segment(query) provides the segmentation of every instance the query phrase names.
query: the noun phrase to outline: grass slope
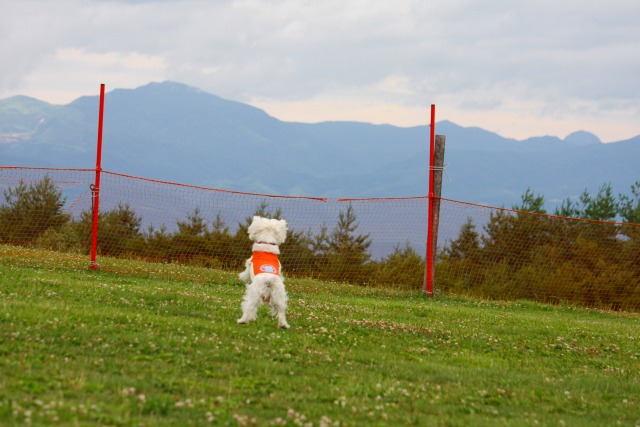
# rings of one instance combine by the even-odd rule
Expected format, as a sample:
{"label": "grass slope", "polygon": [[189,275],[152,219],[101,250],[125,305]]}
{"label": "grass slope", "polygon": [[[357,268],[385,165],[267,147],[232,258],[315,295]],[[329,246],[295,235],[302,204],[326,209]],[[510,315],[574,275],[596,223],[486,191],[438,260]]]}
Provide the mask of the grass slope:
{"label": "grass slope", "polygon": [[247,326],[236,325],[243,288],[228,272],[126,261],[104,260],[101,271],[88,271],[86,258],[0,246],[0,425],[115,425],[119,426],[252,425],[364,426],[368,425],[499,426],[559,425],[574,426],[637,425],[640,421],[640,326],[637,315],[548,306],[525,302],[505,303],[445,297],[432,299],[334,284],[289,280],[291,330],[279,330],[264,308],[257,322]]}

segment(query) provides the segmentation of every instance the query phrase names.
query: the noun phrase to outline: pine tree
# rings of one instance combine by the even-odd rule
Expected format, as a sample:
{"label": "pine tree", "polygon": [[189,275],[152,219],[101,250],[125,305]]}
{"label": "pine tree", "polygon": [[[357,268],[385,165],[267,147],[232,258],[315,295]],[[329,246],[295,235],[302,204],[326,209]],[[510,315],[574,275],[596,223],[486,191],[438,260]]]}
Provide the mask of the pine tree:
{"label": "pine tree", "polygon": [[187,235],[192,236],[202,236],[207,233],[208,229],[207,225],[204,220],[200,213],[200,209],[196,208],[193,213],[187,215],[187,221],[177,221],[177,225],[179,230],[179,234]]}
{"label": "pine tree", "polygon": [[554,215],[557,216],[573,218],[578,218],[580,215],[580,210],[578,204],[571,199],[572,198],[568,198],[563,200],[560,206],[555,208]]}
{"label": "pine tree", "polygon": [[177,221],[178,231],[172,238],[172,244],[171,259],[180,262],[192,261],[197,258],[204,261],[208,256],[205,236],[208,231],[208,227],[200,212],[200,208],[195,208],[194,212],[187,215],[187,221]]}
{"label": "pine tree", "polygon": [[619,205],[615,198],[610,184],[604,184],[599,190],[598,194],[594,197],[591,197],[586,189],[580,197],[583,206],[582,217],[587,219],[611,221],[615,219],[616,215],[619,210]]}
{"label": "pine tree", "polygon": [[372,269],[365,264],[370,260],[370,255],[367,251],[372,242],[368,234],[356,234],[359,224],[355,221],[357,220],[352,206],[350,204],[345,212],[340,211],[338,222],[332,233],[327,238],[327,260],[328,262],[326,274],[335,279],[355,283],[363,284],[370,283],[371,279],[368,277]]}
{"label": "pine tree", "polygon": [[220,213],[218,213],[213,223],[212,224],[212,229],[211,233],[215,239],[216,236],[223,235],[228,235],[229,233],[229,229],[226,224]]}
{"label": "pine tree", "polygon": [[236,265],[228,261],[232,249],[233,237],[231,236],[229,228],[222,217],[221,213],[218,213],[212,224],[211,231],[206,233],[206,237],[210,255],[213,259],[214,265],[216,265],[220,268],[231,268],[231,265]]}
{"label": "pine tree", "polygon": [[415,250],[411,245],[407,242],[403,248],[399,244],[395,247],[394,252],[377,264],[376,276],[376,283],[385,286],[412,289],[420,289],[424,283],[425,264],[424,260]]}
{"label": "pine tree", "polygon": [[444,256],[454,260],[460,260],[465,259],[474,260],[479,258],[480,240],[479,235],[475,230],[475,226],[473,223],[472,218],[468,217],[467,221],[461,228],[460,233],[457,239],[452,241],[448,247],[444,251]]}
{"label": "pine tree", "polygon": [[546,214],[546,210],[544,208],[544,196],[538,195],[534,195],[533,191],[529,187],[521,197],[521,205],[514,205],[511,209],[524,212],[536,213],[541,214]]}
{"label": "pine tree", "polygon": [[[101,255],[108,256],[116,256],[121,255],[128,251],[129,244],[134,240],[143,237],[140,231],[142,220],[128,203],[120,203],[117,208],[112,210],[101,212],[98,219],[98,250]],[[91,210],[82,212],[78,226],[85,246],[89,251],[92,233],[93,214]]]}
{"label": "pine tree", "polygon": [[7,204],[0,207],[0,242],[18,245],[30,245],[49,228],[58,228],[70,221],[70,215],[62,211],[66,201],[49,176],[45,176],[42,180],[28,186],[21,179],[17,187],[6,189],[4,195]]}
{"label": "pine tree", "polygon": [[315,257],[313,249],[313,238],[310,231],[305,232],[301,231],[297,231],[289,227],[286,240],[280,249],[281,253],[281,262],[288,275],[293,275],[311,277],[316,273],[315,264]]}
{"label": "pine tree", "polygon": [[622,232],[625,236],[625,240],[623,244],[623,249],[626,255],[625,257],[628,269],[635,272],[639,286],[638,289],[640,289],[640,224],[640,195],[640,181],[636,181],[631,187],[632,197],[624,195],[619,195],[619,207],[620,215],[627,224],[622,225]]}
{"label": "pine tree", "polygon": [[544,206],[544,196],[536,196],[528,189],[521,197],[522,205],[513,205],[513,210],[518,210],[516,214],[503,210],[491,212],[489,221],[484,228],[485,233],[481,238],[483,259],[489,262],[496,263],[506,262],[509,266],[518,268],[528,263],[537,248],[549,244],[551,237],[550,221],[541,214],[545,213]]}
{"label": "pine tree", "polygon": [[618,207],[620,215],[624,221],[636,224],[640,224],[640,181],[636,181],[631,187],[631,190],[633,197],[626,195],[619,195],[619,200]]}
{"label": "pine tree", "polygon": [[328,239],[328,248],[331,253],[338,254],[343,254],[347,255],[352,254],[362,258],[362,263],[366,262],[369,258],[369,254],[365,251],[371,246],[371,241],[368,234],[362,235],[356,235],[355,233],[359,225],[356,221],[356,216],[350,204],[345,212],[340,211],[338,223],[336,227]]}

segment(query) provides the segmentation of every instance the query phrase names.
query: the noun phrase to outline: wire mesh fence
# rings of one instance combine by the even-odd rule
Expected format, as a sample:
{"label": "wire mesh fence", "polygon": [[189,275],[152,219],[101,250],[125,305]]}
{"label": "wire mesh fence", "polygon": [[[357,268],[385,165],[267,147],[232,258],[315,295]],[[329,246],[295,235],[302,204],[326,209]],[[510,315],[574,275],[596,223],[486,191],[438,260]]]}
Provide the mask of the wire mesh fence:
{"label": "wire mesh fence", "polygon": [[[287,219],[289,231],[287,241],[280,247],[284,276],[350,283],[379,289],[398,289],[421,292],[424,285],[428,197],[364,199],[339,199],[277,196],[236,192],[159,181],[103,171],[101,180],[97,251],[99,257],[111,257],[190,265],[239,272],[252,250],[246,231],[253,215]],[[619,310],[640,310],[640,224],[583,220],[489,207],[441,198],[434,292],[472,295],[485,298],[506,299],[523,299]],[[95,169],[63,169],[0,167],[0,244],[88,255],[90,251]]]}
{"label": "wire mesh fence", "polygon": [[441,235],[445,235],[447,240],[439,253],[436,268],[436,282],[441,292],[472,295],[497,299],[522,299],[553,303],[562,303],[617,310],[640,310],[640,224],[599,221],[539,214],[477,205],[451,200],[441,199]]}
{"label": "wire mesh fence", "polygon": [[[252,250],[246,231],[253,215],[285,219],[289,230],[287,239],[280,249],[284,275],[368,285],[420,290],[423,282],[428,200],[424,197],[385,199],[336,199],[278,196],[235,192],[164,182],[103,171],[101,180],[97,251],[99,256],[122,257],[240,271]],[[66,169],[0,168],[0,184],[5,196],[0,212],[0,243],[88,254],[90,249],[94,170]]]}

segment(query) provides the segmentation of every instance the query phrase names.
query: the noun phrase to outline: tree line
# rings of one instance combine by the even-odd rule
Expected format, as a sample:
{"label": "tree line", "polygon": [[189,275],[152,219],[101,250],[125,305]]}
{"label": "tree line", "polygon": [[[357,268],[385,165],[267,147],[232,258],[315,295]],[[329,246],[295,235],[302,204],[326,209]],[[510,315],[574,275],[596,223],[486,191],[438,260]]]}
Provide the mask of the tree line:
{"label": "tree line", "polygon": [[[268,204],[263,202],[232,231],[219,213],[211,223],[207,223],[198,208],[177,222],[173,232],[164,227],[142,229],[142,219],[129,204],[119,204],[117,208],[99,213],[97,251],[100,256],[132,258],[237,271],[243,270],[245,261],[251,254],[252,243],[248,238],[247,229],[254,215],[280,219],[283,213],[279,208],[270,213]],[[393,252],[382,260],[373,260],[369,252],[372,241],[369,234],[358,233],[358,222],[353,208],[349,206],[339,213],[336,225],[331,229],[324,224],[315,236],[311,231],[289,230],[286,241],[281,247],[281,260],[286,275],[366,285],[382,284],[400,288],[421,288],[425,260],[409,245],[398,245]],[[81,212],[78,218],[74,218],[63,210],[66,200],[49,177],[29,185],[20,180],[18,185],[4,191],[5,202],[0,208],[0,244],[5,244],[85,254],[90,252],[93,214],[91,210]]]}
{"label": "tree line", "polygon": [[521,204],[512,207],[512,211],[496,210],[491,213],[488,221],[479,231],[471,218],[461,227],[458,237],[448,243],[438,256],[436,271],[436,281],[439,288],[448,292],[469,294],[492,298],[504,298],[535,300],[547,302],[565,302],[599,308],[640,310],[640,206],[640,180],[631,186],[631,195],[620,195],[616,198],[610,185],[604,184],[594,197],[586,191],[576,200],[565,199],[551,217],[544,208],[544,197],[529,189],[521,196]]}
{"label": "tree line", "polygon": [[[586,191],[576,200],[567,199],[549,216],[544,208],[544,197],[529,189],[521,196],[521,203],[509,210],[493,209],[487,222],[478,227],[471,217],[463,224],[457,237],[447,242],[438,250],[435,277],[435,292],[467,294],[488,298],[533,300],[556,303],[562,302],[611,309],[640,309],[640,180],[631,186],[631,195],[614,195],[610,185],[604,184],[594,197]],[[198,208],[176,222],[173,232],[164,227],[142,229],[142,219],[129,204],[124,204],[99,214],[98,255],[131,258],[240,271],[252,250],[246,231],[254,214],[281,219],[281,209],[271,211],[264,201],[254,213],[238,223],[233,232],[220,215],[208,224]],[[424,257],[407,244],[398,244],[392,253],[380,260],[373,260],[369,251],[372,241],[370,235],[359,233],[355,211],[349,206],[339,213],[336,224],[331,228],[324,224],[316,235],[307,230],[289,230],[287,240],[281,247],[281,259],[286,275],[366,285],[418,290],[422,288],[425,266]],[[5,202],[0,208],[0,244],[6,244],[88,254],[91,248],[92,210],[82,212],[76,219],[64,211],[65,200],[51,179],[45,176],[41,181],[28,185],[23,182],[4,191]]]}

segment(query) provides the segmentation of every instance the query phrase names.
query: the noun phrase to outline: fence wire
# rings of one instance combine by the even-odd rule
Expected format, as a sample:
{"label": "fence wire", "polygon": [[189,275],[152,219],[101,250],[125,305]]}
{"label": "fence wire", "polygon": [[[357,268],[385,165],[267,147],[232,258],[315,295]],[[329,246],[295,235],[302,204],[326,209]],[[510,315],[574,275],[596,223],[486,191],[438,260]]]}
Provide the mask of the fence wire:
{"label": "fence wire", "polygon": [[[376,288],[422,291],[424,282],[428,202],[427,196],[399,198],[343,199],[280,196],[235,192],[166,182],[102,171],[101,180],[97,256],[146,260],[154,262],[183,264],[232,271],[241,271],[245,259],[251,255],[251,244],[245,231],[253,215],[286,219],[289,230],[287,240],[281,247],[281,260],[285,276],[349,283]],[[499,299],[523,299],[619,310],[640,310],[640,224],[591,221],[514,211],[441,198],[434,294],[452,293]],[[89,255],[95,170],[0,167],[0,244]]]}
{"label": "fence wire", "polygon": [[521,299],[617,310],[640,310],[640,224],[597,221],[546,215],[478,205],[441,198],[440,235],[445,237],[436,265],[436,284],[441,292],[472,295],[496,299]]}

